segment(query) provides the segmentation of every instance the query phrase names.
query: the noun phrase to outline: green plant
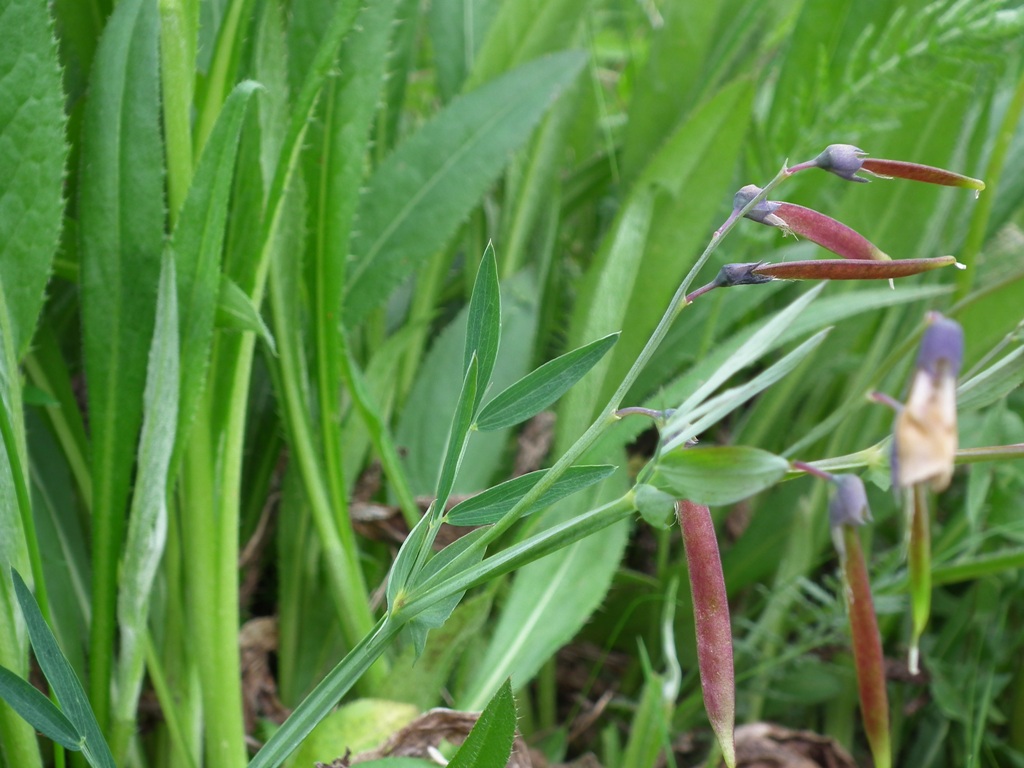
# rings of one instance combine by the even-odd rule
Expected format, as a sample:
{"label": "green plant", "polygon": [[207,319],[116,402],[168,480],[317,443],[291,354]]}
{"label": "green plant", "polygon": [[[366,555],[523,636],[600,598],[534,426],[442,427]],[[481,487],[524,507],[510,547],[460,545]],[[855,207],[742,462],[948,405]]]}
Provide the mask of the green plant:
{"label": "green plant", "polygon": [[[958,462],[973,464],[942,497],[931,539],[932,616],[921,640],[932,700],[922,714],[892,719],[892,750],[910,765],[1011,761],[1024,744],[1019,722],[1021,662],[1013,652],[1021,556],[1013,500],[1019,492],[1020,303],[1021,68],[1014,49],[1024,18],[1009,2],[945,2],[892,7],[790,2],[647,3],[436,1],[423,14],[415,2],[59,0],[48,10],[39,2],[8,0],[0,30],[0,164],[0,266],[5,464],[0,483],[0,664],[28,678],[28,645],[8,565],[27,577],[120,765],[245,765],[248,736],[266,744],[251,764],[275,765],[346,691],[434,705],[447,685],[460,708],[481,709],[510,676],[529,733],[554,732],[548,755],[564,753],[571,725],[558,711],[554,653],[580,632],[610,652],[640,643],[651,656],[621,676],[622,699],[642,702],[635,715],[612,707],[588,746],[641,762],[651,744],[617,744],[632,722],[642,734],[704,729],[692,608],[685,599],[674,610],[676,649],[665,648],[661,609],[687,562],[677,536],[659,531],[642,567],[632,565],[635,507],[657,524],[677,497],[708,506],[720,530],[726,506],[742,500],[754,514],[749,529],[720,549],[734,628],[739,720],[790,719],[860,749],[851,665],[801,651],[846,643],[842,605],[825,597],[832,568],[823,486],[797,479],[795,459],[824,472],[863,471],[877,518],[867,556],[885,651],[903,657],[901,524],[876,487],[887,487],[884,414],[864,396],[902,387],[926,309],[938,306],[966,332]],[[733,223],[697,258],[737,182],[769,177],[784,156],[809,157],[834,136],[894,156],[965,170],[990,184],[977,206],[960,190],[847,185],[804,171],[746,197],[735,214],[810,203],[867,234],[893,261],[820,259],[815,245]],[[237,633],[244,617],[277,614],[277,693],[296,713],[279,729],[247,723]],[[512,427],[553,405],[552,457],[512,478]],[[969,270],[937,270],[893,291],[835,281],[823,290],[786,290],[766,277],[887,277],[960,260]],[[21,767],[45,762],[30,728],[5,708],[0,713],[4,761]],[[364,536],[368,504],[412,528],[393,566],[388,545]],[[141,662],[162,714],[154,733],[139,733]],[[656,699],[658,672],[677,657],[685,673],[671,697]],[[662,427],[661,453],[639,452],[631,472],[627,448],[652,426]],[[446,521],[483,526],[435,553],[432,546]],[[702,266],[720,277],[694,290]],[[390,570],[383,613],[374,596]],[[967,681],[971,708],[956,708]],[[684,449],[695,435],[713,447]]]}

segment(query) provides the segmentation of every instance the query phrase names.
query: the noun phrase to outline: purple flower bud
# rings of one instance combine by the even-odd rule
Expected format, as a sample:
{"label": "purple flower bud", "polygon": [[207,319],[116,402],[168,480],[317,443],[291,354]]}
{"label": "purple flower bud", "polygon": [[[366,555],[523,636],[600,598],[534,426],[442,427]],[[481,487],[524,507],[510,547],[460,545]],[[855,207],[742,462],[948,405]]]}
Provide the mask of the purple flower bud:
{"label": "purple flower bud", "polygon": [[861,526],[871,519],[865,488],[860,477],[850,474],[843,474],[834,476],[836,490],[829,503],[829,516],[831,529],[836,529],[843,525],[856,526]]}
{"label": "purple flower bud", "polygon": [[829,146],[814,159],[789,168],[790,175],[806,168],[815,167],[831,172],[850,181],[866,183],[870,180],[856,175],[856,173],[861,170],[863,163],[862,159],[866,154],[863,150],[848,144],[834,144]]}
{"label": "purple flower bud", "polygon": [[850,181],[865,182],[870,180],[856,174],[863,171],[880,178],[901,178],[939,185],[973,189],[978,191],[985,190],[985,185],[983,181],[940,168],[905,161],[868,158],[863,150],[848,144],[832,144],[812,160],[797,164],[788,169],[789,175],[810,168],[819,168],[835,174]]}

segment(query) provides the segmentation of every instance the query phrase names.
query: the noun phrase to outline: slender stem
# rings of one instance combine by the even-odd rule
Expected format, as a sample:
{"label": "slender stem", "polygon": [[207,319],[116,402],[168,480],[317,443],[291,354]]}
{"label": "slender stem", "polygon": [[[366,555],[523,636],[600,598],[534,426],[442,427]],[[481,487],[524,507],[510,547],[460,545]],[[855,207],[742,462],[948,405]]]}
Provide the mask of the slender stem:
{"label": "slender stem", "polygon": [[[716,233],[677,289],[661,319],[649,339],[607,404],[590,426],[545,475],[507,514],[452,560],[448,572],[453,572],[468,565],[479,553],[509,530],[524,512],[567,471],[594,444],[607,428],[618,421],[616,414],[624,398],[667,335],[675,318],[687,305],[687,291],[701,269],[740,217],[764,199],[772,189],[786,177],[786,170],[784,166],[768,184],[724,225]],[[420,604],[441,577],[437,576],[414,588],[403,607],[403,612],[409,610],[409,604]]]}

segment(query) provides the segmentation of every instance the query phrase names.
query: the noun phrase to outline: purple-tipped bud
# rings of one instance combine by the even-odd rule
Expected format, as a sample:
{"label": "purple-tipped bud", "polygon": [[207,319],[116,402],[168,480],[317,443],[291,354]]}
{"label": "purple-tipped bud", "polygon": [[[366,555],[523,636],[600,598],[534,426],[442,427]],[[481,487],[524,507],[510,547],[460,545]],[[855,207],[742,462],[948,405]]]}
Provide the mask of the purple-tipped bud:
{"label": "purple-tipped bud", "polygon": [[721,748],[726,765],[732,768],[736,765],[734,738],[735,706],[735,686],[730,615],[724,578],[716,535],[708,507],[684,500],[676,503],[676,512],[682,531],[694,611],[699,671],[706,712]]}
{"label": "purple-tipped bud", "polygon": [[862,722],[876,768],[888,768],[892,766],[889,711],[882,644],[874,609],[866,563],[859,536],[855,528],[844,524],[840,529],[843,545],[841,553],[853,652],[857,676]]}
{"label": "purple-tipped bud", "polygon": [[905,488],[926,481],[934,491],[944,490],[951,481],[958,442],[956,410],[956,382],[963,355],[963,331],[956,322],[932,312],[921,344],[906,404],[896,417],[892,465],[894,486]]}
{"label": "purple-tipped bud", "polygon": [[861,526],[871,519],[865,488],[860,477],[852,474],[843,474],[834,477],[836,489],[829,503],[829,512],[830,526],[834,529],[844,525],[855,526]]}
{"label": "purple-tipped bud", "polygon": [[832,144],[812,160],[797,164],[788,169],[789,175],[808,168],[819,168],[835,174],[847,180],[857,182],[865,182],[870,181],[857,173],[863,171],[880,178],[901,178],[939,185],[973,189],[979,192],[985,189],[984,181],[943,169],[906,161],[869,158],[863,150],[848,144]]}
{"label": "purple-tipped bud", "polygon": [[865,182],[870,181],[855,174],[861,169],[866,152],[850,144],[834,144],[829,146],[814,159],[794,166],[789,169],[790,174],[808,168],[815,167],[828,171],[848,180],[856,182]]}

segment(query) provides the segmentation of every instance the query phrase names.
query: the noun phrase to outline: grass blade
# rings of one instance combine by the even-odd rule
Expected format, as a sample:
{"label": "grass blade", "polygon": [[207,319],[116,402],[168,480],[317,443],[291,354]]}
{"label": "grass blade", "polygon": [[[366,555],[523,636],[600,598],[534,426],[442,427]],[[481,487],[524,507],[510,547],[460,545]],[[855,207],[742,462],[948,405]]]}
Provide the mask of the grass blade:
{"label": "grass blade", "polygon": [[82,737],[82,752],[95,768],[115,768],[113,758],[84,692],[80,682],[60,650],[52,633],[46,623],[33,596],[17,571],[11,569],[16,595],[26,622],[33,649],[42,671],[57,697],[67,718]]}
{"label": "grass blade", "polygon": [[154,581],[167,539],[167,499],[171,458],[175,447],[179,397],[179,350],[178,315],[174,261],[168,254],[164,259],[158,298],[154,337],[150,352],[144,403],[144,416],[138,452],[138,463],[122,568],[118,606],[119,652],[113,724],[113,750],[123,763],[129,741],[136,728],[136,712],[142,685],[147,625]]}
{"label": "grass blade", "polygon": [[82,320],[92,446],[94,583],[90,645],[92,700],[100,723],[108,719],[116,595],[116,570],[120,559],[126,507],[138,430],[140,425],[147,353],[152,333],[160,259],[164,236],[163,176],[158,75],[158,21],[156,4],[139,0],[123,0],[111,16],[97,50],[83,124],[79,235]]}
{"label": "grass blade", "polygon": [[36,730],[65,748],[74,751],[80,750],[82,739],[73,725],[55,705],[32,685],[4,667],[0,666],[0,698],[5,701]]}

